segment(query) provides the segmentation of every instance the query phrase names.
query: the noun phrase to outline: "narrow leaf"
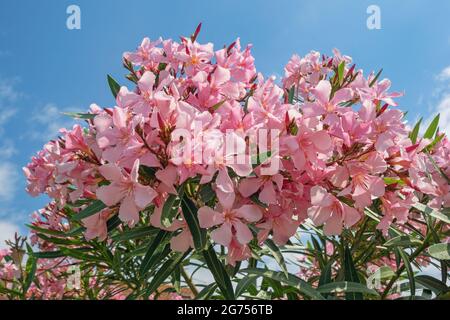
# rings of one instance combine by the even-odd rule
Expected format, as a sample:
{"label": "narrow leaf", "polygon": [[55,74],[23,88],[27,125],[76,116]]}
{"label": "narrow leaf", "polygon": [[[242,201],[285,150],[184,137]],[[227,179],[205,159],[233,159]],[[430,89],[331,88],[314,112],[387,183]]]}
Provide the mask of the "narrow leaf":
{"label": "narrow leaf", "polygon": [[109,86],[114,97],[115,98],[116,98],[118,93],[120,90],[120,85],[118,84],[116,80],[109,75],[107,75],[107,78]]}

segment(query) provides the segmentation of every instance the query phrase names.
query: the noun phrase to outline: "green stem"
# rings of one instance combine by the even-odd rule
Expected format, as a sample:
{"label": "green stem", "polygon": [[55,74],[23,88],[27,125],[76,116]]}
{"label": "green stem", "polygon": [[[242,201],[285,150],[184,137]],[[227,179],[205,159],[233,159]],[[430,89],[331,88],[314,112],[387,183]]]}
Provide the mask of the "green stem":
{"label": "green stem", "polygon": [[196,297],[198,294],[199,293],[197,289],[192,280],[185,270],[184,267],[181,267],[181,274],[185,281],[188,286],[194,295]]}

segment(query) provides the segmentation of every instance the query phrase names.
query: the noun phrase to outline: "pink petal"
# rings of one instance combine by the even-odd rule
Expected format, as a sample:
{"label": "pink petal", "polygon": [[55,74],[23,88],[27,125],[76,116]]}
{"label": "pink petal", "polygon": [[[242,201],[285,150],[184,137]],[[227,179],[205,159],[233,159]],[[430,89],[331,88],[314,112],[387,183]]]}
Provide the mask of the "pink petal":
{"label": "pink petal", "polygon": [[235,193],[233,192],[228,193],[224,192],[217,188],[216,189],[215,191],[217,196],[220,203],[224,209],[230,209],[233,207],[235,200]]}
{"label": "pink petal", "polygon": [[126,128],[126,124],[127,116],[126,112],[123,108],[115,107],[113,113],[113,122],[115,126],[116,127],[120,129],[122,128]]}
{"label": "pink petal", "polygon": [[332,146],[332,142],[331,138],[327,132],[323,131],[319,131],[315,133],[314,133],[311,139],[314,145],[318,150],[323,151],[328,151]]}
{"label": "pink petal", "polygon": [[211,232],[211,238],[217,243],[227,247],[230,245],[232,238],[232,233],[231,224],[227,222]]}
{"label": "pink petal", "polygon": [[298,150],[294,155],[293,153],[292,157],[295,167],[299,170],[303,170],[306,163],[306,160],[304,152],[300,150]]}
{"label": "pink petal", "polygon": [[100,165],[99,170],[100,174],[108,180],[111,181],[117,181],[117,182],[121,181],[122,177],[123,177],[121,169],[115,164],[106,164],[101,166]]}
{"label": "pink petal", "polygon": [[248,197],[257,192],[261,186],[263,182],[262,179],[258,178],[246,178],[241,181],[238,188],[239,192],[245,197]]}
{"label": "pink petal", "polygon": [[344,224],[346,227],[350,227],[357,223],[360,220],[361,216],[359,212],[356,209],[349,206],[345,204],[343,204],[343,216]]}
{"label": "pink petal", "polygon": [[319,206],[326,207],[331,206],[333,202],[333,198],[331,197],[326,189],[320,186],[316,186],[312,187],[310,192],[311,194],[311,204],[314,206]]}
{"label": "pink petal", "polygon": [[272,182],[273,181],[269,181],[264,184],[264,188],[262,190],[259,195],[259,200],[267,204],[276,204],[277,202],[276,194],[274,186]]}
{"label": "pink petal", "polygon": [[96,194],[98,199],[108,206],[112,206],[116,204],[121,200],[122,200],[125,195],[125,190],[120,186],[114,183],[111,184],[106,186],[102,186],[97,189]]}
{"label": "pink petal", "polygon": [[249,222],[255,222],[261,219],[262,217],[262,213],[258,206],[254,205],[244,205],[239,208],[240,209],[235,210],[238,217],[239,217],[243,218]]}
{"label": "pink petal", "polygon": [[331,218],[327,220],[323,229],[325,235],[328,236],[336,235],[340,235],[342,231],[342,222],[341,218],[338,214],[334,213],[331,217]]}
{"label": "pink petal", "polygon": [[171,239],[170,244],[170,246],[173,251],[180,252],[185,252],[190,248],[192,241],[192,237],[189,231],[190,230],[184,229],[181,233]]}
{"label": "pink petal", "polygon": [[321,104],[325,104],[329,102],[329,99],[331,91],[331,86],[330,82],[325,80],[321,80],[314,89],[310,90],[313,92],[317,99]]}
{"label": "pink petal", "polygon": [[131,176],[130,174],[131,181],[132,181],[136,183],[138,182],[139,174],[140,160],[138,159],[136,159],[131,170]]}
{"label": "pink petal", "polygon": [[307,212],[309,217],[313,222],[315,225],[319,226],[325,223],[330,217],[332,213],[332,209],[329,207],[311,206],[313,207],[308,208]]}
{"label": "pink petal", "polygon": [[371,181],[370,188],[371,194],[376,197],[380,197],[384,195],[385,191],[385,184],[382,178],[376,177]]}
{"label": "pink petal", "polygon": [[234,188],[233,183],[230,177],[229,176],[226,168],[219,169],[219,173],[216,180],[216,185],[219,190],[226,193],[230,193],[234,192]]}
{"label": "pink petal", "polygon": [[253,239],[253,236],[250,230],[247,225],[243,224],[240,220],[237,220],[233,222],[233,227],[235,228],[236,232],[236,237],[240,244],[246,244],[249,242]]}
{"label": "pink petal", "polygon": [[143,209],[149,205],[158,194],[154,189],[149,186],[145,186],[138,183],[137,182],[134,186],[134,197],[136,205],[140,208]]}
{"label": "pink petal", "polygon": [[141,77],[139,80],[138,85],[141,90],[145,92],[150,92],[153,90],[153,86],[156,78],[153,72],[147,71],[141,76]]}
{"label": "pink petal", "polygon": [[205,228],[209,228],[223,223],[224,219],[223,214],[220,213],[210,208],[211,207],[203,206],[205,207],[201,207],[198,211],[198,216],[200,227]]}
{"label": "pink petal", "polygon": [[120,207],[119,212],[119,217],[122,221],[126,222],[131,226],[138,222],[139,220],[139,210],[136,205],[133,198],[131,196],[127,196],[123,201]]}

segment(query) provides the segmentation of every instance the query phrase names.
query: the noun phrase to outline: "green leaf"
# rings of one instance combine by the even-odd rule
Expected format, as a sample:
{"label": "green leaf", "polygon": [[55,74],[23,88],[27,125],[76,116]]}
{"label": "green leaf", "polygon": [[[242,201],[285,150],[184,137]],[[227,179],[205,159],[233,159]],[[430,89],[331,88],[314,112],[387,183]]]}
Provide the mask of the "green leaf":
{"label": "green leaf", "polygon": [[27,244],[28,259],[26,265],[25,272],[26,270],[26,275],[25,282],[24,282],[22,290],[24,295],[26,294],[33,281],[34,280],[37,268],[37,260],[38,260],[33,254],[32,248]]}
{"label": "green leaf", "polygon": [[34,252],[33,255],[36,258],[48,259],[52,259],[62,257],[64,256],[64,253],[62,251],[58,250],[57,251],[39,252]]}
{"label": "green leaf", "polygon": [[345,61],[343,61],[339,64],[338,69],[338,76],[339,84],[342,85],[344,78],[345,65]]}
{"label": "green leaf", "polygon": [[212,106],[213,111],[214,110],[218,110],[226,101],[227,100],[223,100],[219,102]]}
{"label": "green leaf", "polygon": [[201,200],[205,203],[207,203],[213,199],[214,199],[215,195],[215,193],[213,189],[212,188],[211,184],[205,184],[201,186],[199,193]]}
{"label": "green leaf", "polygon": [[332,268],[333,262],[331,259],[327,264],[324,269],[321,270],[321,274],[319,280],[319,287],[326,284],[331,283],[332,275]]}
{"label": "green leaf", "polygon": [[184,253],[175,253],[160,267],[158,271],[152,279],[145,293],[146,297],[150,296],[154,292],[158,289],[161,284],[166,280],[177,266],[182,262],[185,257],[189,254],[190,250],[189,250]]}
{"label": "green leaf", "polygon": [[283,272],[279,272],[261,269],[255,268],[248,268],[240,271],[250,275],[256,275],[266,277],[286,284],[294,287],[301,292],[307,296],[312,299],[319,300],[324,300],[324,297],[315,289],[309,284],[298,277],[294,275],[289,274],[287,278]]}
{"label": "green leaf", "polygon": [[400,256],[404,263],[404,265],[406,269],[409,280],[410,289],[411,293],[411,296],[415,296],[416,294],[415,280],[414,276],[414,272],[413,272],[409,257],[408,256],[402,249],[397,249],[398,252]]}
{"label": "green leaf", "polygon": [[413,207],[418,210],[437,219],[447,223],[450,224],[450,218],[446,215],[440,212],[421,203],[416,203],[412,205],[414,206]]}
{"label": "green leaf", "polygon": [[[360,283],[360,281],[352,258],[350,249],[346,245],[344,252],[344,259],[343,263],[344,267],[344,278],[346,282]],[[347,292],[346,295],[346,299],[349,300],[363,300],[363,297],[361,293],[355,292]]]}
{"label": "green leaf", "polygon": [[388,247],[391,246],[397,246],[404,247],[417,246],[422,244],[422,242],[418,239],[408,236],[397,236],[385,242],[384,246]]}
{"label": "green leaf", "polygon": [[386,184],[388,185],[397,184],[401,185],[405,185],[405,182],[403,180],[395,178],[389,177],[384,177],[383,179]]}
{"label": "green leaf", "polygon": [[179,205],[180,199],[178,195],[170,194],[166,201],[165,202],[162,210],[161,219],[161,224],[165,227],[167,228],[171,226],[173,222],[176,218],[178,214]]}
{"label": "green leaf", "polygon": [[234,300],[235,296],[232,284],[230,279],[227,273],[225,268],[218,258],[214,249],[211,244],[207,250],[203,250],[203,256],[207,264],[208,268],[212,274],[220,290],[226,299],[230,300]]}
{"label": "green leaf", "polygon": [[415,277],[416,282],[429,289],[432,291],[437,295],[449,291],[449,289],[445,283],[428,275],[419,275]]}
{"label": "green leaf", "polygon": [[295,86],[293,86],[289,89],[288,94],[288,102],[289,104],[293,104],[294,100],[295,90]]}
{"label": "green leaf", "polygon": [[199,250],[203,250],[206,246],[206,231],[200,227],[197,214],[198,210],[193,202],[187,196],[183,196],[181,200],[183,214],[185,219],[193,238],[195,249]]}
{"label": "green leaf", "polygon": [[420,128],[421,123],[423,119],[422,117],[421,117],[414,127],[414,128],[411,132],[409,136],[409,137],[413,144],[415,144],[417,141],[418,136]]}
{"label": "green leaf", "polygon": [[158,233],[159,229],[149,226],[144,226],[142,227],[138,227],[124,231],[124,232],[113,236],[110,238],[114,241],[120,242],[121,241],[125,241],[137,239],[144,239],[144,238],[156,235]]}
{"label": "green leaf", "polygon": [[107,78],[109,86],[114,97],[115,98],[116,98],[118,93],[120,90],[120,85],[118,84],[116,80],[109,75],[107,75]]}
{"label": "green leaf", "polygon": [[71,220],[78,221],[79,221],[95,214],[99,212],[107,207],[103,202],[99,200],[95,200],[93,203],[75,215],[71,217]]}
{"label": "green leaf", "polygon": [[157,249],[161,247],[161,245],[164,241],[169,235],[170,233],[166,231],[162,230],[161,230],[151,242],[149,245],[145,256],[141,263],[140,270],[140,274],[144,276],[151,267],[154,261],[153,257]]}
{"label": "green leaf", "polygon": [[369,87],[372,87],[376,82],[380,76],[383,70],[384,69],[380,69],[373,80],[370,82]]}
{"label": "green leaf", "polygon": [[434,135],[435,134],[439,123],[440,115],[439,113],[432,121],[426,131],[423,137],[427,139],[432,139]]}
{"label": "green leaf", "polygon": [[440,260],[450,260],[450,244],[448,243],[438,243],[440,244],[435,244],[431,246],[428,248],[428,252],[432,257],[437,259]]}
{"label": "green leaf", "polygon": [[208,300],[215,291],[217,288],[217,284],[215,283],[211,283],[202,289],[195,298],[195,300]]}
{"label": "green leaf", "polygon": [[256,286],[256,281],[257,277],[255,276],[246,276],[239,280],[236,287],[235,293],[238,298],[246,291],[249,286],[254,285]]}
{"label": "green leaf", "polygon": [[359,293],[362,298],[362,293],[378,296],[378,292],[372,289],[371,289],[360,283],[357,283],[345,281],[335,282],[325,284],[318,287],[317,291],[321,293],[334,293],[334,292],[338,293],[342,292],[349,293]]}
{"label": "green leaf", "polygon": [[251,161],[253,168],[255,168],[260,165],[262,164],[271,157],[271,152],[270,150],[259,154],[254,155],[251,157]]}
{"label": "green leaf", "polygon": [[93,119],[97,116],[96,114],[86,113],[67,112],[66,112],[62,113],[67,116],[71,117],[75,119],[81,119],[88,120]]}
{"label": "green leaf", "polygon": [[266,239],[265,243],[271,253],[273,257],[280,267],[281,269],[288,278],[288,272],[283,255],[280,250],[278,246],[270,239]]}

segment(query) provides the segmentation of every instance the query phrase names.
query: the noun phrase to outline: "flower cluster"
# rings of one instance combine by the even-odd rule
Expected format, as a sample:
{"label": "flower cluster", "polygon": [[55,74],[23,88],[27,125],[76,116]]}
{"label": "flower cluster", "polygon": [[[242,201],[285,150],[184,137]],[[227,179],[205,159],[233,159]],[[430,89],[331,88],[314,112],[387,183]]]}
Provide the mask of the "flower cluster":
{"label": "flower cluster", "polygon": [[[251,257],[251,243],[261,243],[270,237],[278,245],[284,245],[308,218],[328,236],[340,235],[343,229],[355,227],[370,207],[382,213],[378,227],[386,235],[392,223],[402,226],[413,218],[412,205],[425,200],[430,208],[450,207],[450,165],[450,141],[435,128],[428,129],[423,139],[407,125],[395,99],[402,94],[390,92],[391,82],[372,73],[366,76],[352,64],[351,58],[336,51],[329,57],[314,51],[303,57],[294,55],[285,67],[285,75],[280,83],[274,77],[264,78],[255,68],[250,46],[242,48],[239,40],[215,52],[211,43],[201,44],[196,41],[198,32],[191,37],[182,37],[181,41],[144,39],[136,51],[123,54],[123,61],[133,88],[121,87],[110,77],[116,100],[113,107],[91,105],[89,113],[76,115],[86,120],[87,127],[76,125],[70,130],[62,129],[60,137],[48,143],[24,170],[28,181],[28,192],[33,195],[44,193],[54,200],[55,210],[43,220],[35,219],[36,227],[61,226],[72,216],[99,199],[104,205],[101,210],[83,219],[86,239],[108,239],[107,221],[116,215],[128,228],[147,220],[154,227],[176,233],[171,242],[172,251],[185,251],[194,246],[192,234],[184,212],[179,207],[168,224],[165,204],[174,198],[188,197],[197,205],[199,226],[209,231],[212,240],[226,248],[230,265]],[[208,200],[201,196],[204,190],[212,191]],[[67,203],[73,212],[67,213]]]}

